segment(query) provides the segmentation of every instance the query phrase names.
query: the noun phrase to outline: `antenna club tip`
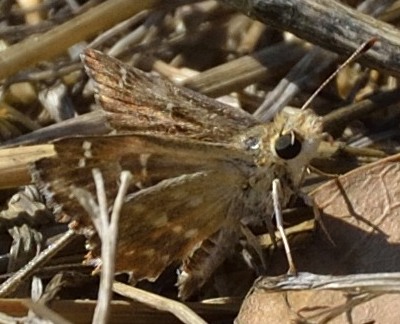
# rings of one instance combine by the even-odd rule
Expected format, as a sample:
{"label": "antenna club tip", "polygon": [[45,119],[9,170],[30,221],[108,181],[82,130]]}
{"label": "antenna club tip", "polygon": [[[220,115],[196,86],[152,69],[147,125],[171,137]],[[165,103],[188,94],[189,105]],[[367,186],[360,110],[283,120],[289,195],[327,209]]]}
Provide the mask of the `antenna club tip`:
{"label": "antenna club tip", "polygon": [[362,49],[362,52],[365,52],[369,50],[374,44],[378,42],[378,37],[375,36],[373,37],[367,41],[366,40],[365,44]]}

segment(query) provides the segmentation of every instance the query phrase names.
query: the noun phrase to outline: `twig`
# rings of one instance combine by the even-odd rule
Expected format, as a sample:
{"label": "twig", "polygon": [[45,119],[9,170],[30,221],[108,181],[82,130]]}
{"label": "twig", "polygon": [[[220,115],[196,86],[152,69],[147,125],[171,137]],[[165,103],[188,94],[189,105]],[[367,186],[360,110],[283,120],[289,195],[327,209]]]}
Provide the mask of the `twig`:
{"label": "twig", "polygon": [[128,189],[132,175],[127,171],[121,172],[121,183],[114,204],[110,220],[108,211],[106,191],[102,175],[100,169],[93,169],[92,171],[96,189],[97,197],[97,204],[91,193],[82,188],[74,188],[72,193],[89,215],[101,240],[101,253],[102,267],[98,297],[98,302],[94,314],[93,323],[107,323],[110,312],[110,305],[112,294],[112,283],[114,279],[115,259],[117,246],[118,228],[118,223],[120,212],[124,202],[124,198]]}
{"label": "twig", "polygon": [[262,277],[255,282],[255,288],[273,292],[274,291],[301,290],[307,289],[318,290],[326,290],[355,291],[358,293],[400,293],[400,272],[396,273],[385,273],[363,274],[358,274],[338,276],[324,275],[320,275],[308,273],[299,273],[294,276]]}
{"label": "twig", "polygon": [[42,60],[48,60],[61,54],[74,44],[91,37],[100,31],[108,28],[117,23],[122,21],[143,10],[151,8],[160,1],[156,0],[133,1],[129,0],[108,0],[92,9],[41,35],[35,35],[0,52],[0,79],[3,79],[17,72]]}
{"label": "twig", "polygon": [[145,10],[138,13],[132,17],[114,26],[108,30],[107,30],[100,35],[95,38],[89,45],[90,48],[98,48],[104,43],[119,34],[125,32],[127,29],[143,20],[148,16],[149,12]]}
{"label": "twig", "polygon": [[220,0],[223,2],[233,6],[248,15],[276,28],[289,31],[306,40],[337,53],[347,55],[351,54],[362,42],[376,37],[379,41],[374,47],[358,60],[369,67],[383,70],[394,76],[400,76],[400,60],[398,60],[398,50],[400,46],[400,31],[387,23],[382,22],[340,3],[339,1],[321,0],[268,0]]}
{"label": "twig", "polygon": [[93,170],[93,176],[95,181],[97,196],[99,204],[100,214],[101,231],[98,233],[101,239],[102,268],[98,298],[98,302],[95,310],[92,323],[107,323],[110,311],[110,303],[112,295],[112,285],[114,277],[115,263],[115,258],[117,246],[118,228],[118,222],[122,206],[124,202],[124,198],[128,189],[130,181],[132,177],[131,173],[127,171],[123,171],[121,174],[121,182],[117,196],[115,200],[111,216],[111,220],[109,222],[108,215],[107,202],[104,182],[101,174],[99,170]]}
{"label": "twig", "polygon": [[65,319],[61,316],[46,306],[46,304],[33,302],[32,300],[26,299],[21,302],[37,315],[44,319],[48,320],[53,323],[64,324],[72,324],[71,322]]}
{"label": "twig", "polygon": [[27,264],[19,270],[2,284],[0,286],[0,297],[5,297],[7,296],[17,289],[19,285],[25,281],[29,276],[33,275],[34,271],[51,259],[54,255],[74,239],[76,235],[74,231],[70,229],[54,243],[35,257]]}
{"label": "twig", "polygon": [[276,114],[278,112],[289,103],[292,98],[311,81],[313,80],[330,65],[332,60],[336,57],[336,55],[317,47],[306,54],[289,72],[267,96],[261,106],[255,111],[254,115],[262,121],[266,122],[272,119]]}
{"label": "twig", "polygon": [[[283,42],[276,45],[268,47],[250,55],[247,55],[210,69],[190,78],[186,79],[183,83],[184,86],[198,91],[209,96],[216,97],[229,94],[230,92],[237,91],[253,83],[260,81],[264,81],[271,76],[271,71],[280,70],[291,65],[300,59],[306,52],[306,48],[295,42],[288,43]],[[280,55],[281,52],[288,53],[288,55]]]}
{"label": "twig", "polygon": [[26,147],[22,147],[7,149],[0,149],[0,188],[4,189],[30,184],[31,182],[31,176],[29,172],[29,164],[42,158],[55,156],[56,154],[53,144],[44,144],[42,145],[38,145]]}
{"label": "twig", "polygon": [[41,143],[70,136],[89,135],[101,135],[110,133],[113,129],[107,122],[106,116],[102,110],[97,110],[92,112],[88,113],[54,124],[44,127],[27,134],[18,137],[2,143],[3,148],[5,146],[9,147],[19,145],[23,145]]}
{"label": "twig", "polygon": [[393,90],[388,90],[374,95],[355,103],[335,110],[328,114],[324,116],[323,120],[324,130],[330,133],[336,132],[343,129],[349,122],[358,118],[365,116],[373,111],[384,108],[390,105],[400,101],[400,91],[398,88]]}
{"label": "twig", "polygon": [[184,323],[199,324],[206,324],[206,322],[185,305],[179,302],[144,291],[140,289],[117,282],[113,282],[113,291],[121,295],[143,303],[147,305],[162,311],[166,311],[172,313]]}

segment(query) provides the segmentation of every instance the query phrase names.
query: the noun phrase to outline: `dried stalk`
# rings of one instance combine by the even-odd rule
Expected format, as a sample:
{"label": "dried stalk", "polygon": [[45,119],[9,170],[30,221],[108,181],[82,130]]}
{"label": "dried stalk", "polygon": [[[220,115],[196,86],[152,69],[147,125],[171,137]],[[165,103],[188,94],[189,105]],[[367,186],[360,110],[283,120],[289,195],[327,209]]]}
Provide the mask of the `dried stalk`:
{"label": "dried stalk", "polygon": [[63,53],[71,46],[83,40],[85,40],[95,35],[100,31],[107,29],[143,10],[151,8],[159,1],[157,0],[133,1],[129,0],[109,0],[53,29],[41,35],[35,35],[0,52],[0,79],[6,78],[23,69],[43,60],[49,60]]}
{"label": "dried stalk", "polygon": [[246,1],[238,0],[221,0],[253,18],[257,19],[266,24],[279,29],[289,31],[303,39],[340,54],[349,55],[363,42],[376,37],[379,41],[374,47],[359,59],[360,62],[370,67],[385,71],[394,76],[400,76],[400,62],[398,58],[398,50],[400,46],[400,31],[394,27],[342,4],[338,1],[322,0],[268,0],[250,0]]}

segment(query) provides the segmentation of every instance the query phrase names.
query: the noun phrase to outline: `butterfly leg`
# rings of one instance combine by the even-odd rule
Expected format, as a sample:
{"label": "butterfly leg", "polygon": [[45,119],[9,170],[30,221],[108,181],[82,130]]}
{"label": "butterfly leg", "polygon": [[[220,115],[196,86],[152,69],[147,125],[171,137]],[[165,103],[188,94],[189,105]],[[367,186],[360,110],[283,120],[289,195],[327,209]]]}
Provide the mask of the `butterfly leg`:
{"label": "butterfly leg", "polygon": [[314,218],[318,223],[321,227],[323,231],[330,243],[334,246],[336,246],[336,245],[334,241],[328,231],[321,217],[321,213],[313,198],[310,196],[306,194],[300,192],[299,195],[303,200],[305,204],[313,209]]}
{"label": "butterfly leg", "polygon": [[[256,272],[260,273],[265,273],[268,267],[268,263],[266,259],[264,254],[263,249],[257,237],[245,224],[241,224],[241,231],[249,245],[253,248],[261,262],[261,267],[263,267]],[[257,269],[254,263],[252,267],[256,269]],[[251,261],[248,261],[249,265],[250,265]],[[276,242],[274,242],[274,243],[276,247]],[[241,253],[244,253],[245,249],[244,251]]]}
{"label": "butterfly leg", "polygon": [[272,194],[274,211],[276,220],[277,228],[280,233],[289,265],[288,274],[296,274],[297,272],[296,268],[294,264],[290,248],[284,229],[283,225],[282,210],[280,203],[281,187],[279,179],[274,179],[272,183]]}

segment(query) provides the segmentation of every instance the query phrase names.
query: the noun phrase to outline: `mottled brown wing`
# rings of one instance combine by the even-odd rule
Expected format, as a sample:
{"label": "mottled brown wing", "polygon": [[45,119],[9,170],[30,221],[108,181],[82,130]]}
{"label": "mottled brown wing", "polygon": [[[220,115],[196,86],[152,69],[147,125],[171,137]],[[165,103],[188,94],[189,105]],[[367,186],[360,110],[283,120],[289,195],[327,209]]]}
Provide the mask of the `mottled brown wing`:
{"label": "mottled brown wing", "polygon": [[122,210],[119,233],[117,270],[132,270],[135,279],[156,279],[165,268],[174,261],[181,261],[186,258],[207,238],[220,228],[227,217],[231,217],[239,211],[235,207],[240,197],[240,177],[229,172],[212,170],[214,171],[203,171],[165,180],[153,186],[133,194],[124,206]]}
{"label": "mottled brown wing", "polygon": [[35,181],[47,198],[57,210],[74,217],[82,226],[90,223],[83,209],[71,194],[72,187],[84,188],[95,195],[94,185],[91,173],[92,168],[99,168],[103,175],[109,200],[114,199],[118,188],[118,181],[121,170],[130,170],[133,175],[130,191],[120,217],[118,252],[116,270],[133,271],[137,279],[154,279],[172,262],[186,257],[197,244],[217,230],[226,218],[246,179],[243,167],[251,162],[250,158],[230,146],[143,134],[130,134],[62,139],[54,143],[57,154],[55,158],[46,158],[32,165],[32,173]]}
{"label": "mottled brown wing", "polygon": [[109,198],[114,198],[117,192],[119,175],[122,170],[129,170],[133,175],[133,181],[130,190],[134,191],[157,184],[161,180],[206,170],[222,170],[232,158],[245,163],[251,163],[251,159],[241,152],[228,145],[209,143],[177,138],[170,136],[162,136],[134,133],[135,134],[68,138],[59,140],[53,144],[57,153],[56,157],[43,159],[34,164],[32,168],[33,179],[46,196],[48,201],[55,210],[77,218],[86,225],[83,210],[75,200],[71,198],[70,186],[81,187],[95,194],[91,170],[98,167],[102,172],[106,182],[107,193]]}
{"label": "mottled brown wing", "polygon": [[106,112],[110,123],[118,132],[131,131],[138,131],[165,134],[172,134],[215,142],[228,142],[233,135],[259,123],[251,115],[239,109],[231,107],[186,88],[179,87],[166,79],[149,74],[127,65],[113,58],[92,49],[87,49],[81,57],[89,76],[94,80],[97,100]]}

